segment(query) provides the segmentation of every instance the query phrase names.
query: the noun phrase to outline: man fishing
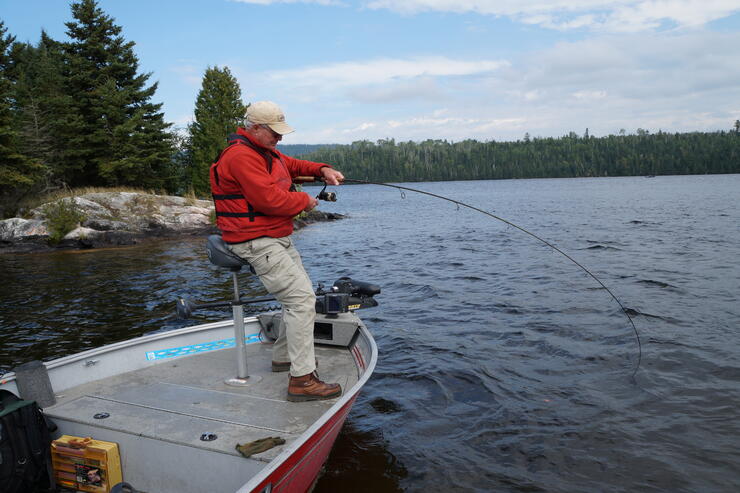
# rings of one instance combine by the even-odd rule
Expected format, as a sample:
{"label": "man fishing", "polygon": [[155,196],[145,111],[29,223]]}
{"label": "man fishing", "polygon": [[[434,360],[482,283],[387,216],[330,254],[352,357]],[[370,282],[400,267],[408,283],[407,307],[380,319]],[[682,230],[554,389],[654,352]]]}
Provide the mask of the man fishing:
{"label": "man fishing", "polygon": [[317,206],[317,199],[304,192],[297,192],[292,185],[292,179],[297,176],[318,176],[331,185],[339,185],[344,179],[343,174],[326,164],[296,159],[279,152],[275,147],[284,135],[294,131],[285,121],[284,114],[274,102],[260,101],[248,106],[244,119],[244,125],[229,137],[229,145],[210,168],[210,179],[217,217],[217,225],[231,251],[248,261],[266,288],[283,306],[283,326],[273,348],[272,371],[289,371],[288,400],[293,402],[334,398],[342,394],[340,384],[321,382],[316,372],[313,332],[315,313],[315,294],[310,280],[291,238],[294,217],[302,211],[309,211]]}

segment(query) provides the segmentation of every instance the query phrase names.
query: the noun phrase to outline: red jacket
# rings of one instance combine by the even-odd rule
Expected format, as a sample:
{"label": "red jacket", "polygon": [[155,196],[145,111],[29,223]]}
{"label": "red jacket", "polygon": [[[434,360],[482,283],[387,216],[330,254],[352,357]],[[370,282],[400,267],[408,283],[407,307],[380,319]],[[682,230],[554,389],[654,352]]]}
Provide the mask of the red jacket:
{"label": "red jacket", "polygon": [[210,168],[210,180],[216,211],[218,228],[222,231],[223,240],[228,243],[239,243],[263,236],[282,237],[289,235],[293,232],[293,218],[307,206],[310,197],[305,193],[290,191],[293,176],[320,176],[320,169],[329,165],[293,158],[277,151],[273,151],[260,147],[243,128],[238,128],[237,134],[246,138],[265,153],[272,156],[272,169],[269,173],[267,162],[256,150],[241,142],[230,145]]}

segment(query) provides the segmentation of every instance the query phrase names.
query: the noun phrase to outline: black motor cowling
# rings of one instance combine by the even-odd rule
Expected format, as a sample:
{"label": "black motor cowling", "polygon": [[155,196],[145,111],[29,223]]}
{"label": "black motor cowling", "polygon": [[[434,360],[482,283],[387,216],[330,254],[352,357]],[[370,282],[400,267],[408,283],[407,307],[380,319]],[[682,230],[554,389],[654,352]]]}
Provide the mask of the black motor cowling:
{"label": "black motor cowling", "polygon": [[325,291],[320,287],[316,293],[316,312],[321,314],[334,315],[347,312],[353,310],[378,306],[378,302],[372,297],[381,292],[381,288],[377,285],[366,282],[354,280],[348,277],[342,277],[337,280],[329,291]]}
{"label": "black motor cowling", "polygon": [[371,297],[381,292],[381,288],[377,285],[366,282],[354,280],[349,277],[341,277],[333,284],[333,290],[338,292],[347,293],[354,296],[366,295]]}

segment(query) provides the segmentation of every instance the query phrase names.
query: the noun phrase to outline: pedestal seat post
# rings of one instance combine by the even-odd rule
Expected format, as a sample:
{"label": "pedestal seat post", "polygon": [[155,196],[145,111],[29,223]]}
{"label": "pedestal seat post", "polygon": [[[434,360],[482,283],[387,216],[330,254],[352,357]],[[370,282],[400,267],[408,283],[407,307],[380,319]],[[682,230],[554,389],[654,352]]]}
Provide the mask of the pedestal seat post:
{"label": "pedestal seat post", "polygon": [[217,235],[209,235],[207,242],[207,251],[209,260],[216,266],[229,269],[232,273],[234,292],[234,298],[232,302],[237,368],[237,376],[225,379],[226,385],[243,386],[253,383],[248,374],[247,356],[246,352],[244,318],[243,304],[240,299],[240,295],[237,274],[243,266],[251,267],[249,263],[229,250],[221,236]]}

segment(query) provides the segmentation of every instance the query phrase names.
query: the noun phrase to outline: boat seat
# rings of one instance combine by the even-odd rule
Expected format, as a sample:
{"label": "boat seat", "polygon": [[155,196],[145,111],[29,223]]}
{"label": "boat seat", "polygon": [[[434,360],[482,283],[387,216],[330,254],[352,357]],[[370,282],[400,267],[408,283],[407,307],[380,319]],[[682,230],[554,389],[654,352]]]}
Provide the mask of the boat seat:
{"label": "boat seat", "polygon": [[211,263],[219,267],[227,268],[235,272],[239,271],[244,266],[248,266],[251,271],[255,272],[249,262],[230,251],[220,235],[213,234],[208,237],[206,246],[208,257]]}

